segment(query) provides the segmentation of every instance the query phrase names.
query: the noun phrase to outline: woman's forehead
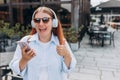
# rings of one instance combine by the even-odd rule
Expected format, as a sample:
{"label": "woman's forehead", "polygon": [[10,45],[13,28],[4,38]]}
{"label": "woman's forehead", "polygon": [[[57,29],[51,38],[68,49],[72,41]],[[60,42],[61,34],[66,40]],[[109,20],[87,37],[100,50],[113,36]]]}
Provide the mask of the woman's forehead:
{"label": "woman's forehead", "polygon": [[35,14],[35,17],[51,17],[49,14],[39,11]]}

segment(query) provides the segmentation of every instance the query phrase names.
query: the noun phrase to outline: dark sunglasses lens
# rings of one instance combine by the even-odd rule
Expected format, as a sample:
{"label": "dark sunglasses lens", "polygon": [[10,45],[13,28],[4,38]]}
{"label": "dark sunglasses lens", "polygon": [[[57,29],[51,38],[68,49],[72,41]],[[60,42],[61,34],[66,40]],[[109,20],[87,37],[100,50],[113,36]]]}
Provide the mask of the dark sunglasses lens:
{"label": "dark sunglasses lens", "polygon": [[42,21],[45,23],[48,23],[49,22],[49,18],[45,17],[43,19],[42,17]]}
{"label": "dark sunglasses lens", "polygon": [[35,18],[37,19],[34,19],[35,24],[36,23],[40,23],[40,19],[39,18]]}
{"label": "dark sunglasses lens", "polygon": [[40,23],[41,19],[42,19],[43,24],[44,23],[48,23],[49,22],[49,18],[45,17],[44,18],[38,18],[34,19],[35,24],[36,23]]}

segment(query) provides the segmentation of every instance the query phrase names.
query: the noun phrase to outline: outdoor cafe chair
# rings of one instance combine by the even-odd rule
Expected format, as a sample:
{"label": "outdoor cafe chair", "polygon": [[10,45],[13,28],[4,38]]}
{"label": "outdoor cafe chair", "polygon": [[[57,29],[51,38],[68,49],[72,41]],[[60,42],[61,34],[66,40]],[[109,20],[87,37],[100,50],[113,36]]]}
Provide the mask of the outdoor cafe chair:
{"label": "outdoor cafe chair", "polygon": [[92,46],[94,42],[94,40],[97,44],[101,44],[102,48],[104,45],[106,40],[107,41],[108,40],[111,46],[111,43],[113,43],[113,45],[115,48],[114,37],[115,30],[111,29],[112,28],[108,29],[106,27],[102,28],[99,28],[99,30],[95,30],[91,29],[89,32],[90,39],[89,37],[89,39]]}
{"label": "outdoor cafe chair", "polygon": [[109,34],[104,35],[104,39],[106,40],[110,40],[109,41],[110,46],[112,43],[115,48],[114,36],[115,32],[114,30],[114,32],[110,32]]}

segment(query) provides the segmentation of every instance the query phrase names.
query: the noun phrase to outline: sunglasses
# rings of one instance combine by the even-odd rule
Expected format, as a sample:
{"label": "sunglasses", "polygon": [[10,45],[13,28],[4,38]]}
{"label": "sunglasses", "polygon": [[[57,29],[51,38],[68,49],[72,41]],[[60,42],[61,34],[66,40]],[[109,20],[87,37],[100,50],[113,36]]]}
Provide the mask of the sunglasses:
{"label": "sunglasses", "polygon": [[43,24],[44,23],[48,23],[50,21],[48,20],[52,18],[44,17],[42,18],[37,18],[33,19],[35,23],[40,23],[42,19]]}

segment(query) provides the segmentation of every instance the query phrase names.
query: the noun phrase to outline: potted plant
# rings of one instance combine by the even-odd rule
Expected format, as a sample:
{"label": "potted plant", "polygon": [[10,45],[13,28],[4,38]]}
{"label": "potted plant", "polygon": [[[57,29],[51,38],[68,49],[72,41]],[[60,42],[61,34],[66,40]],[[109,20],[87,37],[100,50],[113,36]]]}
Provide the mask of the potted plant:
{"label": "potted plant", "polygon": [[68,42],[72,50],[77,50],[78,48],[78,43],[77,45],[78,39],[78,37],[76,32],[74,28],[72,27],[68,28],[70,29],[64,29],[64,35]]}
{"label": "potted plant", "polygon": [[[10,26],[10,24],[6,22],[3,21],[3,20],[0,20],[0,37],[1,39],[4,39],[8,41],[6,43],[8,43],[8,46],[5,47],[9,47],[9,45],[12,45],[10,46],[11,47],[11,46],[16,46],[16,41],[21,39],[20,38],[26,35],[29,34],[30,31],[30,29],[29,29],[29,25],[26,26],[27,29],[24,29],[24,26],[21,26],[20,23],[16,23],[14,26]],[[21,29],[20,29],[21,28]],[[8,42],[9,42],[9,43]]]}
{"label": "potted plant", "polygon": [[11,38],[16,37],[20,39],[22,37],[28,34],[29,34],[30,31],[29,26],[28,24],[26,27],[28,29],[24,29],[25,26],[21,26],[21,24],[20,23],[16,23],[15,25],[10,27],[10,24],[6,22],[5,23],[2,19],[0,22],[0,32],[5,34],[9,37]]}

